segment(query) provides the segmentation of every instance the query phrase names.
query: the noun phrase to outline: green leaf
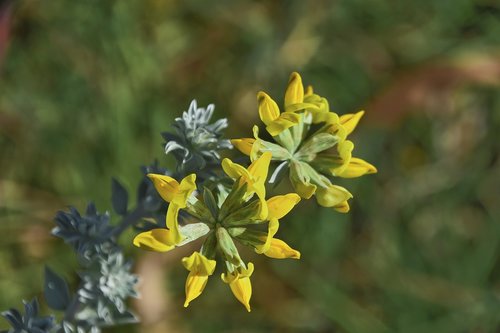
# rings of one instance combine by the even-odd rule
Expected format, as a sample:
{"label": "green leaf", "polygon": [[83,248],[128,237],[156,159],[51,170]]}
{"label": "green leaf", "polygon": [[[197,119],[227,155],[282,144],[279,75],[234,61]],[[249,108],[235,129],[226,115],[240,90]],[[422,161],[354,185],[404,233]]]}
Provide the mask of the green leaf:
{"label": "green leaf", "polygon": [[69,288],[65,280],[53,271],[47,266],[45,266],[44,296],[49,307],[55,310],[65,310],[69,306],[70,300]]}
{"label": "green leaf", "polygon": [[217,219],[219,208],[216,202],[215,198],[213,194],[208,188],[204,187],[203,198],[205,205],[208,209],[213,217]]}
{"label": "green leaf", "polygon": [[201,223],[195,223],[184,225],[179,227],[181,233],[184,237],[184,239],[179,243],[175,246],[181,246],[191,242],[207,234],[210,230],[209,226],[208,226],[204,223],[199,222]]}
{"label": "green leaf", "polygon": [[112,204],[113,208],[116,213],[120,215],[124,215],[127,213],[128,201],[128,194],[126,189],[114,178],[112,180],[112,198],[111,196]]}
{"label": "green leaf", "polygon": [[239,253],[230,235],[226,229],[222,227],[218,227],[216,231],[216,235],[219,247],[221,250],[226,260],[235,265],[239,265],[242,261],[239,255]]}

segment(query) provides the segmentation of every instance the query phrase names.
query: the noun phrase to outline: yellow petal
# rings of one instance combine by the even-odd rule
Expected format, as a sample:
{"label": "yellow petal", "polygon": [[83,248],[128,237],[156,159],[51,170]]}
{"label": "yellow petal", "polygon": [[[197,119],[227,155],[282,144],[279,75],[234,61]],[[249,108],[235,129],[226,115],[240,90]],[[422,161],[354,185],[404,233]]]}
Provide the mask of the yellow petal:
{"label": "yellow petal", "polygon": [[267,200],[268,212],[268,220],[275,219],[280,219],[291,211],[293,208],[301,199],[299,195],[295,193],[289,193],[289,194],[277,196],[271,198]]}
{"label": "yellow petal", "polygon": [[271,97],[262,91],[258,93],[257,97],[259,105],[259,115],[264,124],[268,125],[280,116],[279,108],[275,101]]}
{"label": "yellow petal", "polygon": [[344,202],[350,198],[352,198],[352,194],[344,188],[340,186],[336,185],[331,185],[326,188],[319,187],[316,192],[316,197],[317,201],[321,206],[326,207],[333,207],[338,205]]}
{"label": "yellow petal", "polygon": [[262,245],[257,246],[255,250],[256,253],[261,254],[267,251],[268,251],[269,248],[271,244],[271,242],[274,236],[277,232],[279,228],[279,221],[276,219],[272,219],[269,221],[268,228],[268,232],[265,243]]}
{"label": "yellow petal", "polygon": [[266,129],[271,136],[278,136],[282,132],[287,129],[299,123],[301,119],[301,115],[293,112],[284,112],[277,118],[268,124]]}
{"label": "yellow petal", "polygon": [[350,208],[350,207],[347,200],[333,207],[334,210],[341,213],[345,213],[349,212]]}
{"label": "yellow petal", "polygon": [[330,170],[334,176],[338,176],[338,175],[343,173],[348,166],[352,157],[352,150],[354,149],[354,145],[352,141],[348,140],[344,140],[346,141],[342,141],[337,145],[337,149],[340,159],[340,164],[330,169]]}
{"label": "yellow petal", "polygon": [[299,182],[301,181],[295,181],[297,182],[292,182],[292,185],[297,194],[302,198],[307,199],[311,198],[314,193],[316,192],[317,188],[317,186],[313,184],[309,183]]}
{"label": "yellow petal", "polygon": [[314,94],[314,91],[312,86],[310,85],[308,86],[307,87],[305,91],[304,96],[305,97],[310,96]]}
{"label": "yellow petal", "polygon": [[147,176],[152,180],[155,187],[157,191],[164,200],[168,202],[171,202],[177,193],[179,189],[179,183],[173,178],[165,175],[155,174],[148,174]]}
{"label": "yellow petal", "polygon": [[267,219],[268,215],[268,207],[267,202],[265,199],[265,186],[264,189],[259,188],[256,193],[259,199],[260,204],[259,206],[259,210],[258,214],[256,214],[258,219],[263,220]]}
{"label": "yellow petal", "polygon": [[364,114],[364,111],[360,111],[354,114],[347,114],[340,116],[340,122],[344,127],[346,130],[348,135],[353,132],[359,122],[361,118]]}
{"label": "yellow petal", "polygon": [[177,204],[173,203],[171,203],[168,208],[166,216],[166,225],[170,232],[172,240],[176,243],[174,244],[180,243],[183,239],[183,237],[180,232],[178,222],[178,216],[180,209],[180,208]]}
{"label": "yellow petal", "polygon": [[189,271],[201,275],[212,275],[215,269],[216,265],[216,261],[208,258],[199,252],[195,251],[188,257],[183,257],[182,262],[183,266]]}
{"label": "yellow petal", "polygon": [[301,255],[299,251],[293,249],[287,244],[283,240],[272,238],[269,249],[264,253],[266,256],[277,259],[285,259],[289,258],[296,259],[300,259]]}
{"label": "yellow petal", "polygon": [[288,86],[285,93],[285,107],[294,104],[298,103],[302,103],[304,98],[304,90],[301,77],[297,72],[293,72],[290,77],[289,81]]}
{"label": "yellow petal", "polygon": [[239,139],[232,139],[231,142],[239,151],[248,156],[250,156],[252,149],[253,144],[256,140],[252,138],[243,138]]}
{"label": "yellow petal", "polygon": [[200,253],[195,251],[191,256],[183,258],[182,262],[185,268],[191,272],[187,277],[185,287],[186,299],[183,307],[187,307],[191,301],[198,297],[203,291],[205,287],[208,280],[208,276],[212,275],[215,269],[216,261],[209,259]]}
{"label": "yellow petal", "polygon": [[185,300],[184,307],[188,307],[191,301],[195,299],[201,295],[207,283],[208,279],[208,275],[197,275],[191,272],[190,272],[186,280],[185,289],[186,298]]}
{"label": "yellow petal", "polygon": [[342,173],[338,174],[339,177],[348,178],[354,178],[362,176],[368,174],[376,173],[377,169],[371,164],[359,158],[354,158],[353,156],[350,160],[347,166]]}
{"label": "yellow petal", "polygon": [[251,164],[248,168],[248,172],[251,176],[253,181],[260,184],[260,183],[264,184],[267,178],[270,162],[273,155],[269,152],[264,152],[258,159],[251,163]]}
{"label": "yellow petal", "polygon": [[224,171],[230,178],[235,179],[242,177],[246,179],[250,179],[250,175],[247,169],[240,165],[236,163],[233,163],[230,159],[226,158],[222,161],[222,167]]}
{"label": "yellow petal", "polygon": [[252,311],[251,310],[250,305],[250,301],[252,293],[252,289],[251,282],[249,277],[245,277],[236,279],[232,282],[229,285],[235,297],[244,305],[248,312]]}
{"label": "yellow petal", "polygon": [[311,113],[312,117],[312,122],[316,124],[319,123],[334,124],[338,124],[340,120],[339,121],[339,117],[336,113],[332,112],[326,112],[322,110],[314,110],[312,109],[308,111]]}
{"label": "yellow petal", "polygon": [[259,130],[258,126],[254,125],[252,131],[253,129],[253,133],[255,140],[250,153],[250,158],[252,162],[258,159],[261,155],[262,140],[259,137]]}
{"label": "yellow petal", "polygon": [[179,189],[172,201],[172,203],[178,204],[177,205],[181,208],[185,208],[187,204],[188,199],[192,193],[196,188],[196,174],[191,174],[187,176],[180,182]]}
{"label": "yellow petal", "polygon": [[166,252],[174,248],[176,243],[175,238],[171,231],[166,229],[154,229],[149,231],[143,232],[139,234],[134,238],[133,243],[136,246],[142,249],[159,252]]}

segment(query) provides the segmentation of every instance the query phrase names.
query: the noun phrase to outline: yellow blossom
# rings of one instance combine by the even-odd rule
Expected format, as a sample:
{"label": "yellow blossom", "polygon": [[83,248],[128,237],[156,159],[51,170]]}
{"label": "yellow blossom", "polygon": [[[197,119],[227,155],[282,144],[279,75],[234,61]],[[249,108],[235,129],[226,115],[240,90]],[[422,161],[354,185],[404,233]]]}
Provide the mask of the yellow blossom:
{"label": "yellow blossom", "polygon": [[364,114],[365,113],[364,111],[360,111],[354,114],[345,114],[341,116],[339,120],[341,125],[346,129],[347,135],[348,135],[353,132],[356,127],[358,124],[361,118]]}
{"label": "yellow blossom", "polygon": [[176,244],[180,243],[184,239],[179,230],[178,217],[180,209],[185,208],[189,197],[196,188],[195,180],[197,175],[192,174],[184,178],[180,184],[174,179],[166,175],[149,174],[148,176],[153,182],[159,194],[165,201],[170,202],[166,216],[166,225],[167,229],[155,229],[141,233],[135,237],[133,242],[135,246],[148,250],[161,252],[165,252],[174,248]]}
{"label": "yellow blossom", "polygon": [[346,167],[342,172],[338,174],[339,177],[346,178],[356,178],[368,174],[376,173],[378,169],[371,164],[359,158],[352,157]]}
{"label": "yellow blossom", "polygon": [[187,307],[191,301],[200,296],[204,289],[207,283],[209,276],[213,274],[216,265],[216,261],[207,258],[203,255],[198,252],[194,252],[191,256],[183,258],[182,262],[185,268],[190,272],[186,280],[185,290],[186,296],[184,307]]}
{"label": "yellow blossom", "polygon": [[251,310],[250,305],[250,301],[252,294],[252,287],[250,277],[254,271],[254,267],[252,263],[248,263],[248,268],[243,267],[245,266],[240,267],[232,272],[225,274],[224,272],[221,276],[222,280],[226,283],[228,283],[233,294],[237,299],[239,301],[244,305],[248,312],[252,311]]}
{"label": "yellow blossom", "polygon": [[284,259],[289,258],[296,259],[300,259],[301,255],[299,251],[293,249],[287,244],[283,240],[273,238],[271,240],[269,248],[264,254],[269,257],[277,259]]}
{"label": "yellow blossom", "polygon": [[256,246],[256,253],[263,253],[266,255],[277,259],[292,258],[297,259],[301,257],[299,252],[290,248],[284,241],[274,238],[274,236],[277,232],[279,227],[279,220],[291,211],[296,204],[301,200],[299,195],[295,193],[288,193],[290,194],[276,196],[267,200],[268,211],[268,215],[267,219],[269,220],[268,231],[267,235],[265,238],[265,242],[261,245]]}

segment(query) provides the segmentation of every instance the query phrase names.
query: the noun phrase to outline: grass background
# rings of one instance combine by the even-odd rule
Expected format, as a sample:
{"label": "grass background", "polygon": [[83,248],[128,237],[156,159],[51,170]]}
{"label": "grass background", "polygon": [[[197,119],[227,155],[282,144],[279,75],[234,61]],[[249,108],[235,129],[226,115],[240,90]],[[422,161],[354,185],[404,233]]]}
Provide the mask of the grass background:
{"label": "grass background", "polygon": [[0,235],[0,308],[21,307],[21,301],[41,294],[44,263],[48,263],[75,284],[75,258],[59,240],[49,235],[55,212],[71,204],[82,210],[87,200],[94,200],[100,210],[110,210],[110,177],[115,176],[133,191],[139,180],[139,166],[158,158],[162,165],[173,165],[163,154],[159,132],[169,129],[171,123],[196,97],[200,105],[216,103],[216,115],[230,118],[229,137],[250,136],[253,123],[259,123],[255,95],[261,89],[281,100],[290,71],[300,71],[305,82],[328,99],[333,110],[340,114],[364,109],[368,112],[354,135],[356,154],[378,166],[379,174],[340,182],[354,194],[351,212],[346,216],[305,201],[284,222],[279,235],[303,253],[300,261],[270,261],[247,252],[244,256],[255,263],[253,311],[248,315],[217,277],[211,279],[202,297],[186,309],[182,308],[185,272],[178,260],[191,250],[182,249],[166,255],[147,254],[131,247],[132,231],[123,242],[142,277],[142,299],[131,304],[144,319],[141,325],[117,328],[109,332],[438,332],[497,332],[500,328],[500,46],[500,5],[494,0],[450,0],[224,1],[129,0],[125,1],[47,1],[25,0],[0,4]]}

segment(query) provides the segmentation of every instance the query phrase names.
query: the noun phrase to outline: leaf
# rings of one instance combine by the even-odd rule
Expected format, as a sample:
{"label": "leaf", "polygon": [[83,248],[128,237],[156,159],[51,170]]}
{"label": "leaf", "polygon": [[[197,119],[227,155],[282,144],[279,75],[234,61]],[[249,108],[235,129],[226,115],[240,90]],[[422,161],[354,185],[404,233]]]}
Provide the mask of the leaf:
{"label": "leaf", "polygon": [[218,215],[219,208],[216,202],[215,198],[213,194],[208,188],[204,187],[203,198],[203,200],[205,204],[211,213],[215,219]]}
{"label": "leaf", "polygon": [[209,226],[208,226],[204,223],[199,222],[201,223],[193,223],[185,225],[179,227],[181,233],[184,237],[184,239],[179,243],[175,246],[181,246],[191,242],[207,234],[210,230]]}
{"label": "leaf", "polygon": [[112,205],[115,212],[120,215],[124,215],[127,213],[128,199],[128,195],[127,191],[117,180],[113,178],[112,181]]}
{"label": "leaf", "polygon": [[52,309],[57,310],[65,310],[68,306],[70,302],[70,298],[69,289],[67,284],[63,278],[58,275],[47,266],[45,266],[45,272],[44,295],[47,303]]}

